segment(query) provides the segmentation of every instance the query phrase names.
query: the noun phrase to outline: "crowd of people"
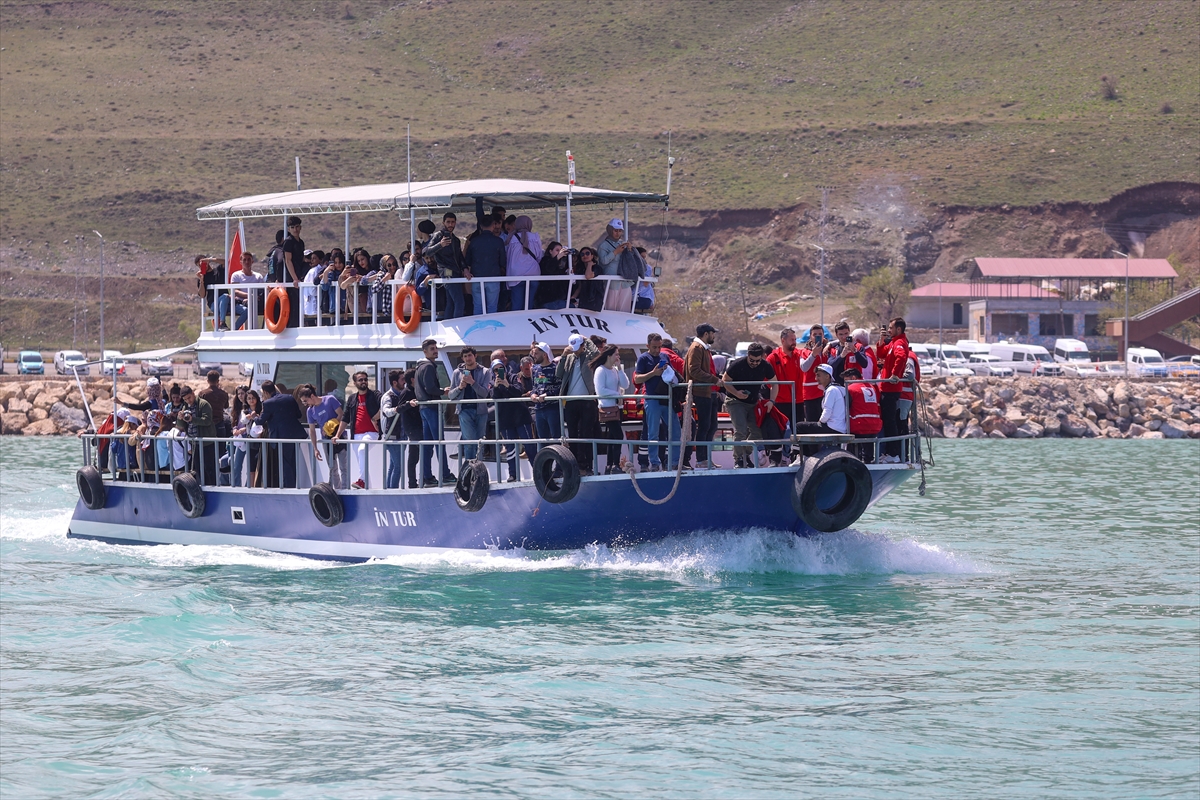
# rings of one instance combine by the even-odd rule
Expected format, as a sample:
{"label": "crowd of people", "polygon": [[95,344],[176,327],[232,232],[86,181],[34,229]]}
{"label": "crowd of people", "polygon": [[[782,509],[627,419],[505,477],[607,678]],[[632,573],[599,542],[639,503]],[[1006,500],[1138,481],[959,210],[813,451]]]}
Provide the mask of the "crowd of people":
{"label": "crowd of people", "polygon": [[352,249],[348,258],[342,248],[308,249],[302,236],[303,218],[288,217],[286,230],[276,231],[275,244],[263,260],[264,272],[255,272],[255,255],[243,252],[239,269],[227,277],[234,289],[216,289],[227,282],[222,258],[196,255],[198,293],[205,299],[217,330],[244,328],[250,313],[261,314],[265,304],[260,297],[253,305],[243,284],[270,284],[284,287],[289,298],[287,327],[299,327],[301,316],[311,320],[305,324],[327,324],[322,320],[390,322],[395,289],[388,284],[397,279],[415,288],[427,311],[435,301],[431,279],[444,280],[436,294],[438,320],[511,310],[580,308],[651,311],[655,297],[645,250],[627,241],[623,220],[613,217],[598,248],[568,249],[555,240],[544,245],[529,216],[507,215],[503,207],[496,206],[486,213],[478,200],[475,229],[463,239],[457,232],[457,214],[445,212],[439,228],[431,219],[417,224],[417,237],[398,257],[389,252],[373,254],[363,247]]}
{"label": "crowd of people", "polygon": [[[872,343],[872,332],[838,322],[829,341],[821,325],[813,325],[800,342],[792,328],[783,329],[774,350],[752,342],[745,356],[728,361],[718,372],[713,347],[718,330],[705,322],[682,354],[660,335],[651,334],[642,353],[627,373],[617,347],[601,336],[573,333],[558,356],[545,342],[536,342],[517,360],[498,348],[484,358],[471,346],[464,346],[446,387],[438,380],[439,346],[432,338],[422,344],[424,358],[414,367],[389,371],[387,389],[375,390],[366,371],[355,372],[349,392],[331,378],[321,390],[307,382],[291,390],[266,380],[259,391],[239,385],[232,399],[220,386],[220,372],[210,371],[204,391],[175,383],[165,394],[157,378],[147,380],[147,400],[120,408],[98,432],[122,437],[102,442],[102,458],[120,476],[193,471],[208,485],[296,487],[298,450],[295,445],[255,439],[310,441],[317,461],[325,462],[333,488],[369,488],[369,440],[385,442],[384,488],[417,488],[455,481],[445,444],[417,444],[447,440],[444,400],[454,403],[459,432],[456,458],[463,462],[481,458],[506,465],[508,481],[520,480],[519,458],[534,459],[540,443],[566,436],[582,475],[596,475],[604,458],[603,473],[717,468],[710,454],[721,408],[727,410],[736,443],[765,441],[766,445],[734,444],[735,469],[795,464],[818,447],[806,444],[792,457],[791,434],[853,434],[852,447],[865,462],[900,463],[920,366],[907,341],[903,318],[894,318]],[[623,426],[629,397],[641,411],[641,438],[628,441]],[[354,450],[357,479],[353,480],[348,456]],[[231,442],[196,442],[222,436]],[[885,438],[879,450],[869,439]]]}

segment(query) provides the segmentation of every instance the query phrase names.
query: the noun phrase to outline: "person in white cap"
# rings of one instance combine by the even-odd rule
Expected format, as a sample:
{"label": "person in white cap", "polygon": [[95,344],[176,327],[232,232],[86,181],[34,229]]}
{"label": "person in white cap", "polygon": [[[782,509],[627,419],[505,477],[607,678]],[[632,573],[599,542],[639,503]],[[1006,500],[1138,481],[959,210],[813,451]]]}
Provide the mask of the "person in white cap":
{"label": "person in white cap", "polygon": [[[833,382],[833,368],[828,364],[819,364],[815,370],[818,384],[824,393],[822,400],[822,411],[818,422],[796,422],[796,432],[800,434],[814,434],[849,433],[848,410],[848,399],[845,389]],[[814,455],[818,448],[812,445],[803,445],[804,456]],[[791,465],[796,466],[802,463],[803,456],[796,456]]]}
{"label": "person in white cap", "polygon": [[[622,241],[625,234],[623,221],[619,218],[612,218],[606,229],[607,235],[598,248],[598,274],[617,277],[620,257],[626,251],[634,248],[628,240]],[[609,289],[605,305],[605,309],[630,311],[632,307],[632,294],[633,284],[627,281],[612,281],[609,285]]]}
{"label": "person in white cap", "polygon": [[[560,358],[556,373],[561,385],[560,394],[584,398],[595,395],[594,372],[588,365],[598,354],[598,350],[589,339],[576,332],[569,337],[568,346]],[[570,439],[596,439],[599,433],[598,406],[594,399],[574,399],[565,401],[563,414]],[[569,446],[575,456],[582,475],[593,475],[593,444],[573,442]]]}
{"label": "person in white cap", "polygon": [[561,427],[557,401],[549,398],[556,398],[560,393],[561,382],[556,373],[556,363],[550,346],[544,342],[535,342],[531,345],[530,356],[534,361],[532,369],[533,390],[530,396],[534,403],[533,409],[536,439],[561,439]]}

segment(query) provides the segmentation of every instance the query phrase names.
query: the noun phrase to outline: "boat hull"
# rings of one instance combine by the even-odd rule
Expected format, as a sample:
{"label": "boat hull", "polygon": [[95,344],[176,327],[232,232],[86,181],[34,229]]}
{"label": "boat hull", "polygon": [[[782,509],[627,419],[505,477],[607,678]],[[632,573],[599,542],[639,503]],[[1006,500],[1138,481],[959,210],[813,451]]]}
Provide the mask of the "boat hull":
{"label": "boat hull", "polygon": [[[643,502],[625,475],[585,479],[573,501],[557,505],[542,501],[532,484],[493,484],[485,508],[474,514],[458,508],[451,487],[410,493],[390,491],[346,491],[341,494],[345,511],[343,523],[331,528],[322,526],[311,511],[306,490],[272,490],[214,487],[207,489],[204,515],[190,520],[179,510],[169,485],[107,484],[108,502],[104,509],[91,510],[78,502],[70,524],[69,536],[125,544],[180,544],[237,545],[322,558],[357,560],[450,549],[475,550],[488,549],[573,550],[595,543],[613,546],[630,545],[700,530],[745,530],[755,528],[793,531],[803,536],[816,533],[798,518],[789,501],[795,470],[782,469],[726,470],[686,474],[673,498],[660,506]],[[904,465],[888,467],[872,466],[872,505],[905,481],[916,470]],[[660,499],[671,490],[674,474],[639,475],[638,482],[647,496]]]}

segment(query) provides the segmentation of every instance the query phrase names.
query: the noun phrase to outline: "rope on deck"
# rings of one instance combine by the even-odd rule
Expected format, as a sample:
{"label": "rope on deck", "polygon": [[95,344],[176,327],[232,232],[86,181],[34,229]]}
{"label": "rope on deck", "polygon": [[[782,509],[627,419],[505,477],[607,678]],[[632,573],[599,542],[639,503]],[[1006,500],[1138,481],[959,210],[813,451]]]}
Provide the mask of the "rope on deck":
{"label": "rope on deck", "polygon": [[[662,505],[671,500],[676,493],[680,482],[684,467],[684,459],[683,442],[690,438],[681,430],[681,440],[679,444],[679,454],[674,482],[670,491],[664,498],[657,500],[649,498],[642,490],[638,484],[636,477],[636,458],[627,462],[625,469],[635,490],[641,499],[650,505]],[[690,426],[692,421],[691,417],[693,393],[693,382],[689,380],[682,417],[685,426]],[[659,432],[655,431],[653,435],[657,438]],[[670,444],[668,440],[668,454]]]}

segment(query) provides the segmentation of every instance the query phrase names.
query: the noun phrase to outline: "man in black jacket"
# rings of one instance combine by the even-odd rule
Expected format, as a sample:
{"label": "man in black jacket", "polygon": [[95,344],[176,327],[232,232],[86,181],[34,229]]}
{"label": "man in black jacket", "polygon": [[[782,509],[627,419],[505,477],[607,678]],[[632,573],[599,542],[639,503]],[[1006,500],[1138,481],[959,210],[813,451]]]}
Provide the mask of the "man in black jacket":
{"label": "man in black jacket", "polygon": [[[460,279],[464,277],[465,261],[460,241],[454,233],[457,220],[456,215],[448,211],[443,217],[443,228],[432,236],[423,251],[424,255],[433,257],[437,265],[439,277],[449,279]],[[447,300],[443,319],[467,316],[464,300],[463,283],[443,285]]]}
{"label": "man in black jacket", "polygon": [[[300,407],[292,395],[279,392],[273,381],[267,381],[262,384],[263,406],[260,421],[265,426],[267,438],[303,440],[306,436],[301,420]],[[267,448],[267,486],[278,488],[282,471],[282,488],[296,488],[296,444],[269,444]]]}
{"label": "man in black jacket", "polygon": [[[361,371],[354,374],[353,378],[356,391],[348,396],[336,438],[340,439],[347,427],[350,427],[351,438],[358,441],[377,441],[380,437],[379,423],[381,404],[381,393],[369,387],[369,375],[365,372]],[[355,488],[363,489],[367,488],[366,479],[368,475],[368,445],[362,444],[355,447],[360,477],[351,485]]]}
{"label": "man in black jacket", "polygon": [[[416,368],[414,385],[415,395],[418,401],[422,425],[422,440],[433,441],[443,436],[442,407],[434,402],[442,400],[447,390],[440,386],[437,368],[439,355],[438,346],[434,339],[426,339],[421,346],[425,357]],[[421,474],[422,486],[437,485],[437,480],[432,477],[432,459],[435,445],[421,445]],[[449,470],[445,445],[437,445],[443,479],[443,483],[455,481],[455,477]]]}

